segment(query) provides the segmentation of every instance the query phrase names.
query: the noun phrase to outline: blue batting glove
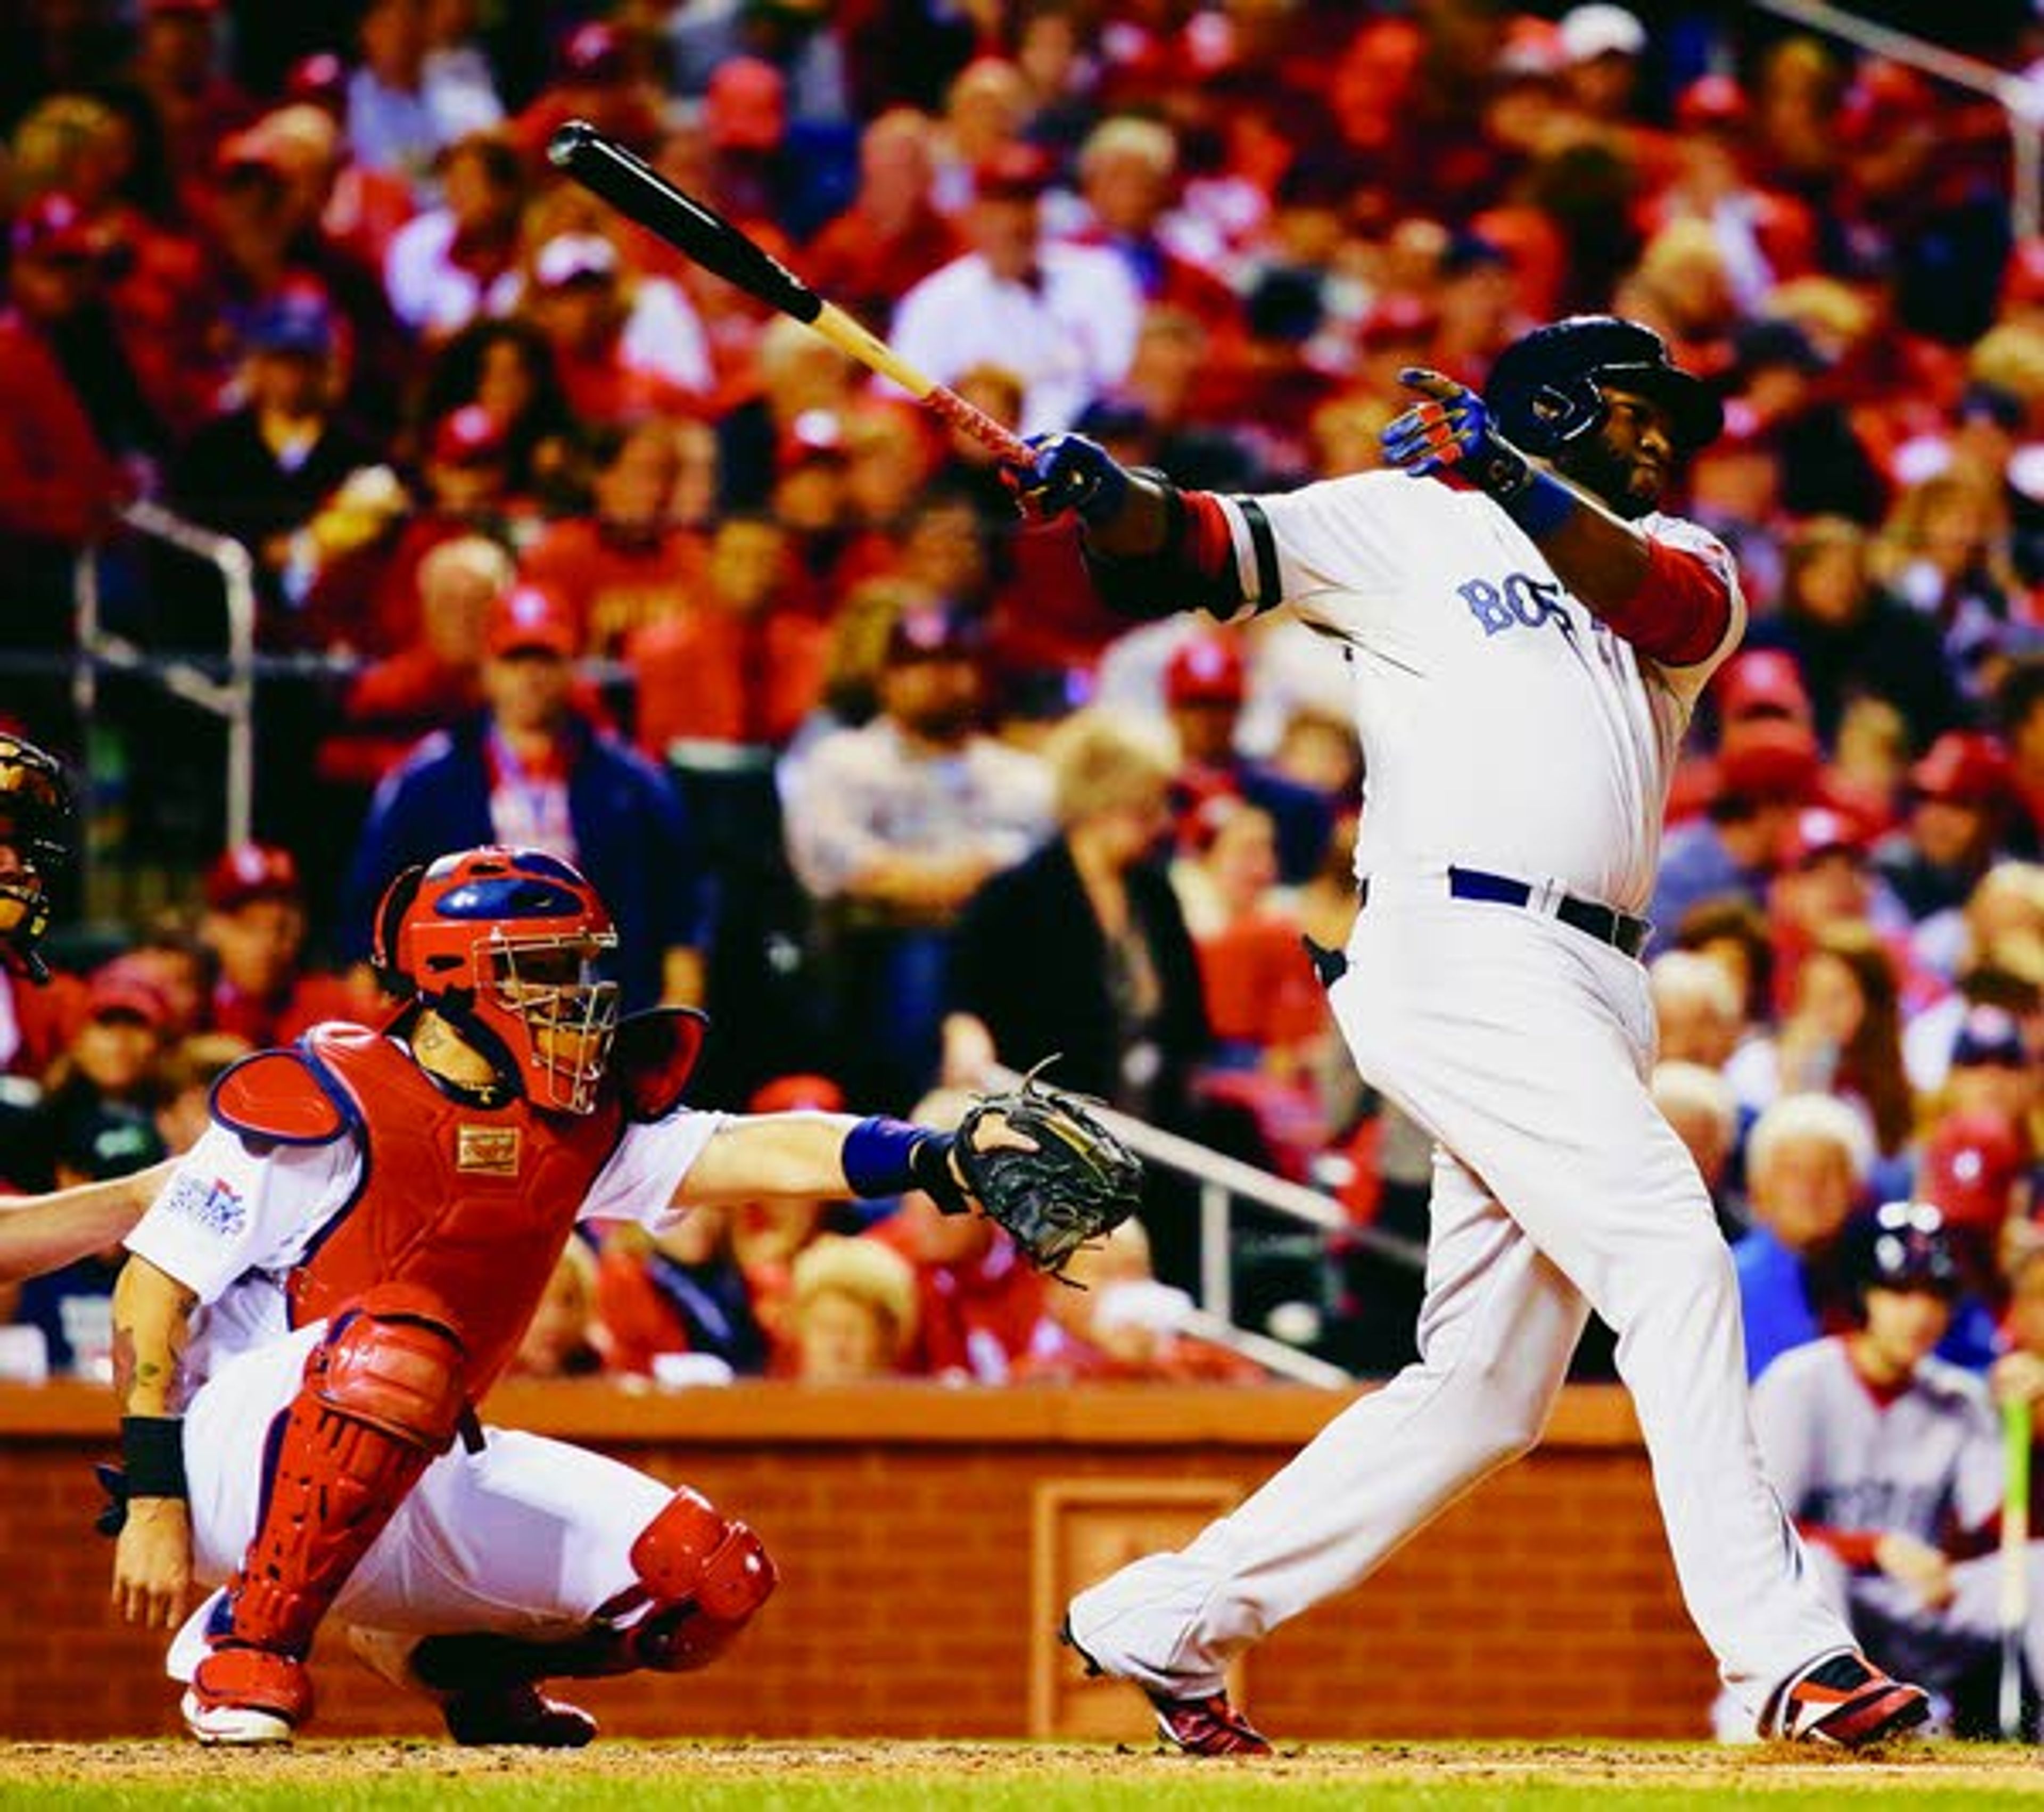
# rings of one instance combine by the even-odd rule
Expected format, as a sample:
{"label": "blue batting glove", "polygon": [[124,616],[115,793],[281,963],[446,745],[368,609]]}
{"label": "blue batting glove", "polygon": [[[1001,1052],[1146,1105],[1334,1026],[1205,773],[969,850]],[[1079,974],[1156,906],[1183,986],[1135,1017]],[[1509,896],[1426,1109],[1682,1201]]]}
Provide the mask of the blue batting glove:
{"label": "blue batting glove", "polygon": [[1451,468],[1460,470],[1472,483],[1502,501],[1516,497],[1526,488],[1534,475],[1523,453],[1496,431],[1488,408],[1479,393],[1441,374],[1421,368],[1408,368],[1400,372],[1400,382],[1424,397],[1394,419],[1381,432],[1380,443],[1385,460],[1419,478]]}
{"label": "blue batting glove", "polygon": [[1073,510],[1086,523],[1101,522],[1117,513],[1127,497],[1131,482],[1128,472],[1096,442],[1074,433],[1031,436],[1028,443],[1035,456],[1031,466],[1004,466],[1004,474],[1018,490],[1025,505],[1045,519]]}

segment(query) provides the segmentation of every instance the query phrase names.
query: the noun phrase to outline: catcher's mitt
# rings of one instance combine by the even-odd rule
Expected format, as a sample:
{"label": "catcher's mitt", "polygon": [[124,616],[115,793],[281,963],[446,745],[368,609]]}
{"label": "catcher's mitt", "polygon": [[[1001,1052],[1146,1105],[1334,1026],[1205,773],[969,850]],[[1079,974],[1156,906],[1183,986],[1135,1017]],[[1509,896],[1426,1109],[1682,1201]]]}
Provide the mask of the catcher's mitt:
{"label": "catcher's mitt", "polygon": [[[1138,1207],[1143,1169],[1140,1161],[1074,1096],[1039,1083],[1034,1070],[1014,1088],[978,1098],[959,1123],[951,1154],[969,1192],[989,1218],[1006,1229],[1025,1256],[1041,1269],[1058,1275],[1080,1248],[1109,1234]],[[997,1119],[1005,1131],[1029,1141],[1029,1149],[1007,1142],[989,1122]]]}

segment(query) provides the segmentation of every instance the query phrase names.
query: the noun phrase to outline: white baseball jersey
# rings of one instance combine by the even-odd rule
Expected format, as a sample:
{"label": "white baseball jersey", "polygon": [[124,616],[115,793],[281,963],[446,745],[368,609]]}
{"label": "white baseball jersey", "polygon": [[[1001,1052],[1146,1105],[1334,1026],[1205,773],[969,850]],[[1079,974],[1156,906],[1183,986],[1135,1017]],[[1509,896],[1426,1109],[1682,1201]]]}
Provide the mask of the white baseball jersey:
{"label": "white baseball jersey", "polygon": [[1271,528],[1274,574],[1262,572],[1258,540],[1241,501],[1226,498],[1245,597],[1262,607],[1285,599],[1304,620],[1351,650],[1355,720],[1369,772],[1356,864],[1362,875],[1437,873],[1449,862],[1562,889],[1637,915],[1651,894],[1669,776],[1697,695],[1742,635],[1746,610],[1729,551],[1696,525],[1657,513],[1636,524],[1647,536],[1705,559],[1723,578],[1732,599],[1731,622],[1717,649],[1696,666],[1666,670],[1608,629],[1556,577],[1538,546],[1485,495],[1394,471],[1349,476],[1254,501]]}
{"label": "white baseball jersey", "polygon": [[1998,1421],[1984,1384],[1972,1375],[1934,1358],[1925,1361],[1907,1386],[1883,1400],[1854,1368],[1845,1337],[1834,1337],[1790,1349],[1767,1368],[1754,1387],[1754,1419],[1769,1476],[1792,1516],[1846,1532],[1903,1533],[1938,1546],[1955,1530],[1977,1530],[1999,1510],[2003,1484]]}
{"label": "white baseball jersey", "polygon": [[[1222,499],[1245,601],[1262,608],[1281,602],[1347,648],[1368,781],[1356,866],[1370,884],[1329,999],[1360,1074],[1436,1141],[1419,1361],[1349,1408],[1250,1499],[1178,1553],[1147,1556],[1078,1595],[1069,1610],[1075,1641],[1105,1669],[1174,1696],[1218,1691],[1231,1657],[1291,1617],[1358,1584],[1432,1517],[1540,1435],[1592,1308],[1617,1330],[1620,1369],[1637,1407],[1685,1601],[1750,1729],[1785,1680],[1852,1643],[1762,1475],[1749,1419],[1736,1278],[1695,1163],[1648,1093],[1656,1035],[1643,969],[1558,912],[1564,894],[1637,914],[1650,898],[1670,770],[1696,696],[1742,634],[1745,612],[1727,551],[1692,524],[1654,515],[1638,527],[1708,562],[1727,588],[1731,620],[1705,660],[1666,670],[1603,625],[1496,502],[1481,493],[1392,472],[1343,478],[1287,496]],[[1529,886],[1527,905],[1454,894],[1448,868],[1483,870]]]}

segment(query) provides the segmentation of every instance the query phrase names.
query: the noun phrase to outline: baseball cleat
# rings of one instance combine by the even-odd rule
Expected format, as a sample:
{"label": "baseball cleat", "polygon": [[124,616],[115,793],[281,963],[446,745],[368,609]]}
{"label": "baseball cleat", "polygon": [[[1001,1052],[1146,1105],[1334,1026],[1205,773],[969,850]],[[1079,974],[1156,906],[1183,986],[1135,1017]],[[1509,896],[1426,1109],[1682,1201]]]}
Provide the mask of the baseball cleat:
{"label": "baseball cleat", "polygon": [[199,1663],[179,1706],[187,1731],[202,1745],[254,1745],[289,1742],[296,1728],[310,1717],[313,1704],[313,1683],[303,1663],[292,1657],[242,1646],[227,1646],[214,1649]]}
{"label": "baseball cleat", "polygon": [[[1159,1737],[1167,1745],[1188,1755],[1200,1756],[1268,1757],[1274,1753],[1271,1743],[1231,1704],[1224,1691],[1200,1697],[1178,1698],[1151,1690],[1132,1680],[1152,1706]],[[1105,1677],[1106,1671],[1077,1642],[1067,1617],[1058,1630],[1059,1640],[1078,1657],[1088,1677]]]}
{"label": "baseball cleat", "polygon": [[1920,1687],[1892,1679],[1854,1651],[1828,1657],[1802,1675],[1784,1692],[1771,1733],[1787,1741],[1827,1744],[1854,1750],[1909,1731],[1925,1722],[1931,1709],[1928,1696]]}
{"label": "baseball cleat", "polygon": [[578,1749],[589,1745],[598,1732],[595,1719],[577,1706],[548,1697],[530,1683],[449,1696],[441,1710],[452,1741],[463,1746],[504,1745],[549,1749]]}

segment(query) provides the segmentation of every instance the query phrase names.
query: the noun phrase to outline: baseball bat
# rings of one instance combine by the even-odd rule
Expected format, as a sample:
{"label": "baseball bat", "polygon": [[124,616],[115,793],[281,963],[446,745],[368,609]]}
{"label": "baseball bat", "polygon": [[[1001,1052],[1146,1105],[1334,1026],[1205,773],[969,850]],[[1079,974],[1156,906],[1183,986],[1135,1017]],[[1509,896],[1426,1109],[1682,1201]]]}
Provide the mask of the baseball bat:
{"label": "baseball bat", "polygon": [[638,225],[754,298],[807,326],[856,362],[892,381],[947,422],[976,439],[1009,462],[1028,466],[1035,458],[1027,443],[989,416],[912,365],[847,313],[824,300],[734,224],[670,182],[635,153],[586,121],[574,119],[556,129],[547,147],[549,162]]}
{"label": "baseball bat", "polygon": [[2013,1398],[2003,1403],[2004,1492],[2001,1529],[1999,1615],[2000,1645],[1998,1705],[1998,1729],[2004,1741],[2019,1741],[2021,1733],[2023,1636],[2029,1611],[2028,1557],[2032,1425],[2031,1406],[2027,1398]]}

